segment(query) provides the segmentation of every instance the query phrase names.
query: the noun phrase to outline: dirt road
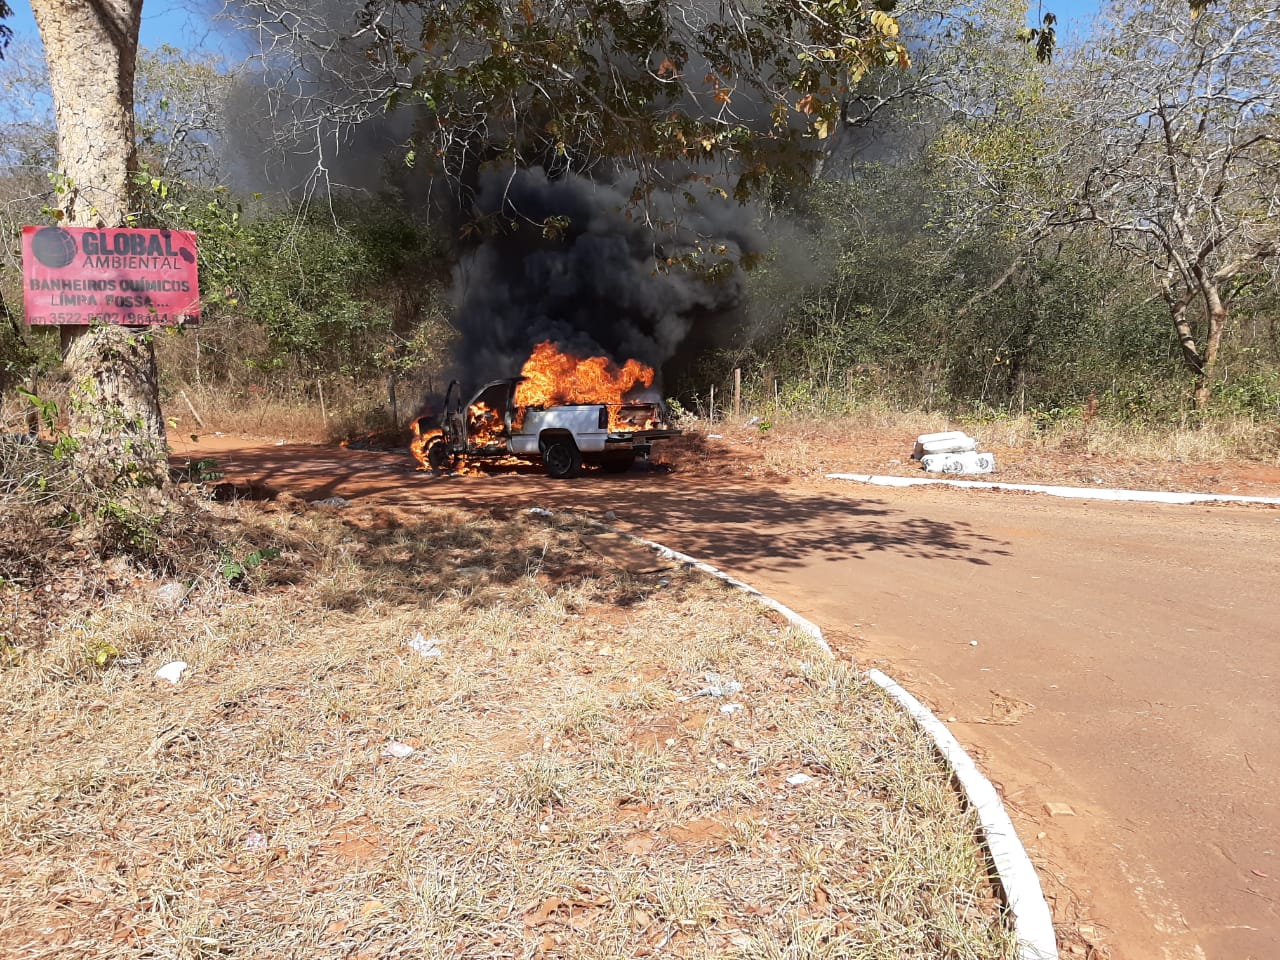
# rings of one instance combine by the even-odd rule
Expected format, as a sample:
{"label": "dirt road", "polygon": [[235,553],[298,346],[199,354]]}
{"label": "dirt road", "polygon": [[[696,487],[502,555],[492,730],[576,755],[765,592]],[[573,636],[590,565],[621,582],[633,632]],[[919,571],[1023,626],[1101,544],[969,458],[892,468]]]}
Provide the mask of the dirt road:
{"label": "dirt road", "polygon": [[435,479],[406,470],[403,456],[313,447],[251,447],[225,442],[199,450],[217,456],[230,478],[256,481],[312,499],[330,494],[405,507],[434,502],[515,509],[537,506],[617,513],[617,523],[720,566],[774,595],[825,627],[836,646],[868,666],[878,664],[931,703],[1000,786],[1063,924],[1122,960],[1207,958],[1272,960],[1280,951],[1280,510],[1255,507],[1172,507],[1065,501],[1036,496],[928,489],[888,490],[832,481],[784,484],[746,483],[641,473],[557,483],[536,475]]}

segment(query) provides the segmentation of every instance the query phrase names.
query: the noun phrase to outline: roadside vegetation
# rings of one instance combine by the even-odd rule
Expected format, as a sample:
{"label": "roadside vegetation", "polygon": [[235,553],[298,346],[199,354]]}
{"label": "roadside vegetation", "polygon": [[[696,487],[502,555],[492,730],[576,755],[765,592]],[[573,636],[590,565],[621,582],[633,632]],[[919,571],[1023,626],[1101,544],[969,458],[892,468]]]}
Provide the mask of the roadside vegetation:
{"label": "roadside vegetation", "polygon": [[[0,708],[7,736],[0,765],[1,950],[12,956],[250,955],[267,943],[281,956],[426,956],[1011,958],[1014,951],[967,813],[925,738],[850,664],[833,660],[769,611],[707,578],[628,546],[575,518],[433,510],[407,518],[376,508],[309,505],[295,499],[217,503],[192,485],[190,513],[212,536],[200,545],[160,532],[157,556],[174,550],[174,565],[108,559],[73,544],[5,580]],[[24,529],[9,514],[1,527],[7,567]],[[155,676],[157,668],[180,659],[189,666],[176,685]]]}
{"label": "roadside vegetation", "polygon": [[[139,58],[139,171],[129,200],[136,224],[196,230],[200,235],[203,325],[156,335],[164,413],[186,421],[189,406],[227,418],[219,429],[285,421],[295,433],[338,437],[402,427],[440,393],[452,372],[501,377],[519,369],[469,370],[477,303],[504,281],[482,269],[486,257],[587,264],[591,237],[655,250],[680,223],[739,254],[720,261],[678,243],[666,260],[628,265],[654,282],[631,299],[656,297],[663,283],[712,291],[687,303],[664,303],[642,332],[683,323],[685,339],[643,359],[660,365],[664,391],[689,409],[710,415],[712,389],[723,412],[740,369],[747,410],[773,420],[818,416],[829,421],[885,408],[968,423],[1000,422],[1033,436],[1146,436],[1204,434],[1177,449],[1275,459],[1280,411],[1280,289],[1277,285],[1275,90],[1274,0],[1210,5],[1193,18],[1182,0],[1121,0],[1099,13],[1090,39],[1075,44],[1041,28],[1016,42],[1020,12],[998,0],[985,0],[936,17],[911,3],[898,4],[894,29],[912,47],[911,66],[869,73],[838,105],[808,101],[794,121],[816,126],[750,190],[729,200],[654,183],[647,205],[622,218],[613,173],[588,190],[571,164],[557,174],[567,207],[523,210],[485,207],[470,179],[456,185],[426,158],[426,143],[389,137],[387,126],[418,115],[359,101],[368,123],[345,126],[338,100],[286,98],[306,129],[266,127],[257,97],[279,77],[166,46]],[[16,230],[24,223],[53,222],[62,194],[50,175],[56,162],[39,51],[17,40],[5,53],[8,101],[0,159],[0,380],[7,411],[18,413],[18,386],[56,400],[66,393],[56,335],[22,328]],[[312,168],[305,136],[340,128],[349,151]],[[586,286],[564,303],[532,298],[530,318],[593,304]],[[1233,113],[1202,91],[1217,84],[1249,95],[1250,110]],[[310,41],[300,33],[277,37],[277,66]],[[360,97],[340,75],[349,62],[317,82]],[[1195,257],[1164,242],[1181,222]],[[1167,135],[1126,118],[1164,116]],[[1168,176],[1199,184],[1205,194],[1171,189]],[[1224,36],[1230,52],[1196,58]],[[581,217],[593,202],[603,205],[590,226]],[[625,310],[609,319],[621,328],[635,320]],[[319,428],[298,409],[322,410]],[[260,4],[240,9],[249,26]]]}
{"label": "roadside vegetation", "polygon": [[[633,570],[600,552],[576,521],[444,512],[409,518],[355,508],[247,502],[206,463],[180,464],[169,482],[162,443],[223,431],[279,439],[407,441],[406,424],[437,403],[450,376],[509,377],[539,338],[653,364],[691,430],[676,468],[789,477],[871,463],[892,470],[914,434],[953,423],[1087,483],[1110,474],[1073,461],[1132,454],[1160,465],[1280,456],[1276,1],[1118,0],[1075,47],[1007,0],[955,4],[831,2],[813,25],[782,3],[654,2],[640,18],[611,2],[493,4],[230,5],[229,26],[264,46],[242,64],[175,47],[135,51],[141,0],[121,0],[131,29],[109,29],[88,8],[39,0],[32,8],[52,30],[49,63],[28,38],[4,44],[0,96],[0,710],[4,717],[0,942],[7,953],[212,955],[253,952],[479,956],[1006,957],[1011,951],[967,815],[923,741],[845,664],[831,662],[754,606],[678,569]],[[187,229],[199,234],[202,323],[184,330],[68,332],[24,328],[19,239],[24,224]],[[108,117],[54,132],[51,89],[75,116]],[[139,396],[129,411],[105,385],[127,368]],[[743,684],[736,700],[700,693],[715,676]],[[754,458],[729,467],[712,434]],[[176,659],[190,666],[175,686],[154,673]]]}

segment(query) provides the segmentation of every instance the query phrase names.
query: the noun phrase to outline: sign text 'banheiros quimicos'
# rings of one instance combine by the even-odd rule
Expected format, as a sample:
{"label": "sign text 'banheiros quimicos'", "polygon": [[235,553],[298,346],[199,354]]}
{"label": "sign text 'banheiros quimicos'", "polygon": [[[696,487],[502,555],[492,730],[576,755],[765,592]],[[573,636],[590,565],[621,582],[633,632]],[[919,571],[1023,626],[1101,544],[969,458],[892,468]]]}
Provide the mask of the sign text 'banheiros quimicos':
{"label": "sign text 'banheiros quimicos'", "polygon": [[136,326],[189,324],[199,320],[199,295],[196,234],[184,231],[121,228],[111,229],[26,226],[22,236],[24,303],[28,325],[84,325],[102,323]]}

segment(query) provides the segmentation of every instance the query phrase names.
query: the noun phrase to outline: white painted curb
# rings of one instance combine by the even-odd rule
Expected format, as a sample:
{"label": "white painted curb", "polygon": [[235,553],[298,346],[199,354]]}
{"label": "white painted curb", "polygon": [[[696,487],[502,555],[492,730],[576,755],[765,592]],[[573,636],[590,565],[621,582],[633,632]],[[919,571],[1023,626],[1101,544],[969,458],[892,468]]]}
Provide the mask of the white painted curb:
{"label": "white painted curb", "polygon": [[1064,498],[1163,503],[1170,504],[1187,504],[1207,502],[1246,503],[1280,505],[1280,498],[1204,493],[1186,493],[1138,490],[1006,483],[986,481],[967,481],[911,477],[832,473],[825,478],[892,487],[903,487],[929,485],[1041,493]]}
{"label": "white painted curb", "polygon": [[764,594],[750,585],[733,577],[710,565],[658,543],[614,528],[609,529],[655,550],[660,556],[690,565],[701,571],[717,578],[752,596],[764,605],[776,611],[786,618],[791,624],[814,640],[828,655],[834,657],[834,652],[828,643],[819,627],[780,602]]}
{"label": "white painted curb", "polygon": [[[948,765],[979,819],[985,840],[1013,919],[1019,960],[1059,960],[1051,914],[1037,875],[996,790],[952,734],[925,706],[883,672],[872,668],[866,676],[900,704],[931,740]],[[835,655],[819,627],[787,606],[713,566],[654,541],[597,522],[598,526],[655,550],[660,556],[690,565],[737,588],[784,616],[791,624],[814,640],[830,657]],[[530,508],[530,514],[552,518],[554,512],[540,508]]]}
{"label": "white painted curb", "polygon": [[995,788],[943,723],[904,688],[879,670],[871,668],[867,676],[904,708],[922,730],[931,736],[939,753],[945,758],[979,819],[989,852],[998,874],[1013,918],[1020,960],[1057,960],[1058,954],[1051,912],[1045,900],[1038,877]]}

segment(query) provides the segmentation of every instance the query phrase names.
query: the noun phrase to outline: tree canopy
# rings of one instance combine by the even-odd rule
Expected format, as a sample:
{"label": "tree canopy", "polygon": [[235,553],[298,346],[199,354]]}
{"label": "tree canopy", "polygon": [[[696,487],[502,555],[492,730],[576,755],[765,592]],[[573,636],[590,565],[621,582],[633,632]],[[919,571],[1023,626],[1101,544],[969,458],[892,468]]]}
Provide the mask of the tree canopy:
{"label": "tree canopy", "polygon": [[705,177],[712,166],[734,166],[729,192],[743,198],[764,180],[811,163],[804,150],[829,135],[850,90],[872,71],[911,62],[888,0],[872,5],[840,0],[818,5],[791,0],[710,4],[692,0],[655,0],[641,4],[604,0],[453,0],[444,4],[412,0],[378,0],[362,6],[350,24],[335,24],[302,12],[282,18],[274,3],[245,0],[235,5],[235,15],[272,39],[265,59],[295,120],[294,132],[308,131],[315,139],[376,112],[416,107],[409,161],[463,184],[485,163],[586,174],[616,164],[636,173],[639,192],[657,183]]}

